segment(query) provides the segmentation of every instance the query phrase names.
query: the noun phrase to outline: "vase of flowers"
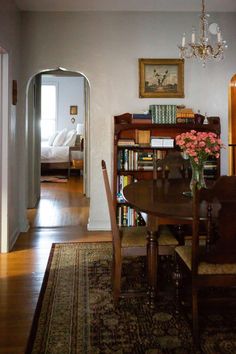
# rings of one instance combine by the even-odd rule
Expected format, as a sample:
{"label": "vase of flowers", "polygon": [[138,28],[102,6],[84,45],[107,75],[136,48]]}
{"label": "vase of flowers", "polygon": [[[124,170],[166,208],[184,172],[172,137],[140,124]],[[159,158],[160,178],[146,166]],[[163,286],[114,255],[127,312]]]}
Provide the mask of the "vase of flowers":
{"label": "vase of flowers", "polygon": [[224,146],[220,138],[218,138],[216,134],[212,132],[198,132],[194,130],[189,131],[176,136],[176,143],[184,153],[186,155],[189,157],[192,170],[192,178],[190,184],[190,188],[192,192],[193,183],[196,183],[198,189],[206,188],[204,176],[204,165],[207,160],[210,156],[217,158],[219,158],[220,154],[220,149]]}

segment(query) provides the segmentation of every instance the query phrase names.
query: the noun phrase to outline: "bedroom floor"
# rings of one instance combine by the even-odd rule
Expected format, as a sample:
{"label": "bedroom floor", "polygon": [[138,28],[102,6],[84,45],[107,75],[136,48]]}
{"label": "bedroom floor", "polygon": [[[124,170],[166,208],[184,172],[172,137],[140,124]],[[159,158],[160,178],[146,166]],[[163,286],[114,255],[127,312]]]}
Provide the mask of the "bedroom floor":
{"label": "bedroom floor", "polygon": [[45,182],[41,184],[41,198],[37,208],[28,210],[27,215],[31,227],[53,227],[76,226],[86,225],[87,223],[89,208],[89,200],[83,194],[83,176],[71,176],[66,182],[62,183]]}

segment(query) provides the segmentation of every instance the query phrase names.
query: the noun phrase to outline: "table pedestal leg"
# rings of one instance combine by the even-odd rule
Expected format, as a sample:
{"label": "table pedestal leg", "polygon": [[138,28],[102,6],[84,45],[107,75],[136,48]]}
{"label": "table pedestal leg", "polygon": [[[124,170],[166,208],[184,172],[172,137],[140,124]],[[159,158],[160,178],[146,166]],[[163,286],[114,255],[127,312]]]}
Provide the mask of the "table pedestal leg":
{"label": "table pedestal leg", "polygon": [[157,233],[156,231],[152,231],[148,230],[147,235],[147,250],[148,270],[148,290],[150,305],[152,307],[154,307],[154,303],[156,298],[157,292],[157,276],[158,256],[158,250]]}

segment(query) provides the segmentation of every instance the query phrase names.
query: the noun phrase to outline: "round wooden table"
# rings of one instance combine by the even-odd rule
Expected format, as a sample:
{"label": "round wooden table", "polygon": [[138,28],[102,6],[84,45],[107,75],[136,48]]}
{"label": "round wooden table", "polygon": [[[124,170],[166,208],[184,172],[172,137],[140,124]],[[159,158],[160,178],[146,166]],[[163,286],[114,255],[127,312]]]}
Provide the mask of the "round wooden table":
{"label": "round wooden table", "polygon": [[183,192],[189,191],[189,181],[182,179],[170,180],[158,179],[156,180],[142,180],[128,185],[124,188],[123,193],[126,200],[130,205],[139,211],[145,212],[148,216],[147,227],[147,247],[148,269],[148,278],[150,300],[152,304],[157,294],[157,276],[158,254],[158,218],[162,218],[178,220],[191,222],[192,218],[192,198],[183,194]]}
{"label": "round wooden table", "polygon": [[123,191],[124,196],[128,203],[135,208],[147,213],[148,215],[152,215],[160,217],[170,217],[187,220],[192,218],[192,198],[182,194],[189,191],[189,180],[179,179],[166,180],[162,179],[158,179],[156,180],[143,180],[127,185]]}

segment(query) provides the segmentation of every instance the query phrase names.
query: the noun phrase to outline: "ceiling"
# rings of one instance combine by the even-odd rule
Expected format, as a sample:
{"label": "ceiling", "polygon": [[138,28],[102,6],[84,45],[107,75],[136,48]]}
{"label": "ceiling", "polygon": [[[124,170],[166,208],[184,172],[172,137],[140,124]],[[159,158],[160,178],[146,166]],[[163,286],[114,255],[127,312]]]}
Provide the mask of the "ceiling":
{"label": "ceiling", "polygon": [[[14,0],[20,10],[29,11],[174,11],[178,12],[195,11],[200,12],[201,6],[201,0]],[[236,0],[206,0],[206,10],[212,12],[236,12]]]}

